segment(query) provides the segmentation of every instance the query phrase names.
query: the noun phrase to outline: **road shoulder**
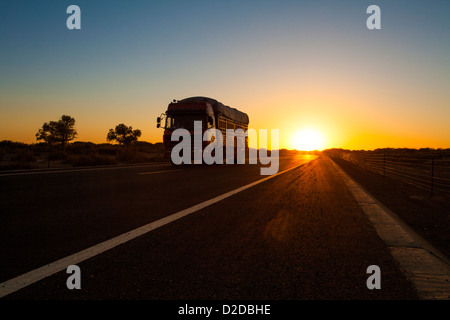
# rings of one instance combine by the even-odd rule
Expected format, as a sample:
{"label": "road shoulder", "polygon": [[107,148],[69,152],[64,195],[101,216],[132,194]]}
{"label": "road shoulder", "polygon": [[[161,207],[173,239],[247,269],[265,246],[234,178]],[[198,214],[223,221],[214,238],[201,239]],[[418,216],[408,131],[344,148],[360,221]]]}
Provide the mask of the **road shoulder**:
{"label": "road shoulder", "polygon": [[442,254],[400,220],[395,214],[385,207],[349,176],[334,162],[332,162],[336,171],[342,178],[344,182],[375,228],[378,234],[385,242],[394,258],[399,264],[406,276],[414,285],[418,292],[420,298],[425,299],[450,299],[450,265],[448,259]]}

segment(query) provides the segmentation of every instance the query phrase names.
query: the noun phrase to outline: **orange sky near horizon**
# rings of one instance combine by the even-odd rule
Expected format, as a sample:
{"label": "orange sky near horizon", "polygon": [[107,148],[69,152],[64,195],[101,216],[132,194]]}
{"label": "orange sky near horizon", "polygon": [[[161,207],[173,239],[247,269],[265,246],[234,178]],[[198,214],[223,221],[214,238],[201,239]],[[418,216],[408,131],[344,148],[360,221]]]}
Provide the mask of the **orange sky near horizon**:
{"label": "orange sky near horizon", "polygon": [[[311,100],[305,101],[292,101],[281,103],[276,112],[267,115],[258,111],[258,109],[273,109],[270,101],[263,100],[258,103],[250,102],[240,109],[247,112],[250,118],[250,128],[268,130],[279,129],[279,147],[287,149],[297,149],[297,144],[294,137],[296,132],[306,128],[310,128],[320,132],[323,137],[323,149],[334,148],[341,148],[353,150],[365,149],[369,150],[388,147],[393,148],[450,148],[450,135],[444,124],[440,127],[436,125],[423,123],[420,117],[407,122],[398,120],[402,115],[397,115],[395,110],[386,110],[382,113],[373,112],[378,108],[369,106],[364,109],[353,106],[349,103],[345,107],[339,104],[323,103],[315,103]],[[86,114],[68,111],[64,113],[73,116],[76,120],[76,127],[78,134],[76,141],[81,141],[99,143],[107,143],[106,136],[109,129],[122,122],[136,129],[141,129],[143,134],[139,140],[153,143],[162,142],[163,129],[156,128],[156,117],[166,110],[168,102],[160,104],[159,113],[144,111],[145,117],[130,114],[123,110],[113,115],[105,115],[92,113]],[[37,114],[22,121],[19,126],[17,123],[4,124],[0,130],[0,139],[29,143],[36,143],[35,134],[45,121],[58,120],[60,116],[56,111],[45,115]]]}
{"label": "orange sky near horizon", "polygon": [[0,11],[7,13],[0,24],[0,42],[9,44],[0,50],[0,61],[5,62],[0,73],[0,139],[34,144],[36,133],[45,121],[57,120],[64,114],[75,117],[78,136],[76,141],[105,143],[108,130],[121,123],[142,131],[141,141],[154,143],[162,141],[163,130],[156,128],[156,118],[165,111],[170,101],[195,96],[206,96],[248,113],[252,129],[279,129],[279,148],[294,149],[300,144],[294,137],[298,131],[308,128],[316,130],[323,136],[322,148],[366,149],[387,148],[450,148],[450,71],[449,56],[450,4],[443,2],[429,6],[426,1],[416,0],[412,6],[384,0],[377,1],[382,9],[382,30],[367,30],[365,9],[370,3],[351,1],[262,1],[254,2],[230,1],[226,3],[210,1],[207,6],[194,0],[187,5],[142,1],[125,6],[122,2],[108,1],[109,11],[105,13],[103,4],[80,0],[83,11],[83,28],[78,31],[69,31],[65,26],[65,4],[49,2],[45,5],[31,2],[27,11],[15,2],[1,4]]}

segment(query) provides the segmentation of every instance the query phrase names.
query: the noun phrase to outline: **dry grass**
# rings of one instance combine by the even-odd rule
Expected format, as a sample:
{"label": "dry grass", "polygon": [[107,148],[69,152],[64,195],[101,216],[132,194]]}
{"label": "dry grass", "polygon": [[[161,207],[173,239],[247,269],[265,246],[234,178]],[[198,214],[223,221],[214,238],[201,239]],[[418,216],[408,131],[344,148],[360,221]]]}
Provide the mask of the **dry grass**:
{"label": "dry grass", "polygon": [[128,147],[110,144],[96,144],[89,142],[75,142],[70,144],[64,149],[60,147],[51,147],[45,143],[27,144],[4,140],[0,142],[0,170],[38,169],[43,168],[50,168],[73,167],[123,164],[153,162],[158,161],[164,161],[164,152],[163,145],[159,143],[154,144],[146,142],[138,142],[133,145]]}

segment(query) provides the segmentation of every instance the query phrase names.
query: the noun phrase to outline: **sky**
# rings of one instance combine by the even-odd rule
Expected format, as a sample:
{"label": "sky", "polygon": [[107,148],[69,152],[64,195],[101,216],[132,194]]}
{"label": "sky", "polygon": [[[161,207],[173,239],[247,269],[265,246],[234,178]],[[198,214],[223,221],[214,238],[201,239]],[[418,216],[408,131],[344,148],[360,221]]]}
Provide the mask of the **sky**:
{"label": "sky", "polygon": [[[321,148],[371,149],[388,147],[397,148],[450,148],[450,0],[423,1],[403,0],[325,0],[295,1],[241,0],[93,1],[47,1],[0,0],[0,140],[36,143],[35,134],[45,121],[57,120],[64,114],[75,117],[78,140],[105,143],[108,130],[121,122],[143,132],[140,140],[156,143],[162,141],[163,130],[156,128],[156,118],[165,111],[170,101],[195,96],[207,96],[247,113],[250,119],[250,127],[256,129],[279,129],[279,148],[297,148],[300,131],[307,129],[314,130],[322,136]],[[370,5],[378,5],[381,11],[381,30],[369,30],[365,24],[371,14],[365,12]],[[66,20],[71,16],[66,11],[71,4],[81,8],[81,30],[68,30]]]}

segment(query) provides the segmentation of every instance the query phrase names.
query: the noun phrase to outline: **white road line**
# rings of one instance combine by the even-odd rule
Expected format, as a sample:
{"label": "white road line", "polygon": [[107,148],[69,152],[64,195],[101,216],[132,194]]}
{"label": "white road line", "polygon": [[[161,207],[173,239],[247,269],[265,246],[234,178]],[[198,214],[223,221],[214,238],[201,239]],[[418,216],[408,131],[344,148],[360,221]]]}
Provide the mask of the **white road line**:
{"label": "white road line", "polygon": [[421,299],[446,300],[450,299],[450,261],[441,253],[424,239],[417,234],[402,221],[392,212],[381,204],[377,199],[372,196],[361,186],[350,177],[332,160],[332,163],[337,172],[342,178],[345,184],[373,225],[378,235],[385,243],[389,249],[392,256],[396,261],[405,275],[415,287]]}
{"label": "white road line", "polygon": [[74,254],[41,267],[4,282],[0,284],[0,298],[12,293],[65,269],[70,265],[77,264],[99,254],[138,237],[142,235],[172,222],[204,208],[270,179],[292,170],[312,160],[311,159],[271,176],[266,177],[211,199],[148,224],[98,244]]}
{"label": "white road line", "polygon": [[28,172],[8,173],[4,173],[0,174],[0,177],[5,176],[29,175],[42,174],[64,173],[77,172],[91,171],[114,170],[120,169],[137,168],[147,167],[166,166],[171,166],[171,164],[168,164],[165,163],[161,164],[150,164],[130,166],[117,166],[105,167],[95,168],[73,169],[65,169],[67,170],[61,169],[55,169],[51,171],[36,171]]}
{"label": "white road line", "polygon": [[176,172],[183,171],[180,169],[176,169],[178,170],[167,170],[159,171],[143,172],[139,173],[139,175],[157,174],[159,173]]}

